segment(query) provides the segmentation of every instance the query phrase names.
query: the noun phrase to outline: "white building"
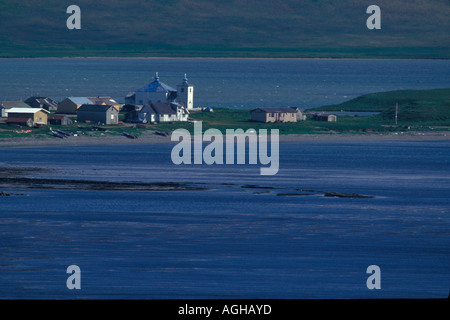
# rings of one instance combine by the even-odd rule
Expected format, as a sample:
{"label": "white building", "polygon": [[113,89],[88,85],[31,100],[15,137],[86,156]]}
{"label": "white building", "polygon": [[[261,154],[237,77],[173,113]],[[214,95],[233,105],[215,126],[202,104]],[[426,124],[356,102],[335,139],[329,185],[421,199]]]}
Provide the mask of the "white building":
{"label": "white building", "polygon": [[184,105],[176,102],[153,102],[147,105],[141,106],[135,106],[135,110],[129,111],[125,117],[125,122],[138,123],[149,123],[166,122],[187,121],[189,116],[189,112]]}
{"label": "white building", "polygon": [[188,110],[192,110],[194,108],[193,99],[194,89],[193,85],[188,83],[188,80],[185,73],[183,81],[181,84],[177,85],[177,101],[181,102]]}
{"label": "white building", "polygon": [[168,85],[161,82],[157,72],[153,82],[136,90],[125,97],[125,104],[138,105],[150,105],[151,103],[166,102],[178,102],[184,105],[188,110],[193,109],[193,95],[194,89],[193,85],[188,83],[185,75],[182,83],[177,86],[177,90]]}

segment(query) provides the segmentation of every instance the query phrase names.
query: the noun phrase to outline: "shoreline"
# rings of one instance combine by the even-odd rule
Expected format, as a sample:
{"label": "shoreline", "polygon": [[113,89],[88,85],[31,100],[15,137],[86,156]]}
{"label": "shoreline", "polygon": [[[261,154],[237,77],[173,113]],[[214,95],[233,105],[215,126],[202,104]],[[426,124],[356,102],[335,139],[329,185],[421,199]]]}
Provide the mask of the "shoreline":
{"label": "shoreline", "polygon": [[[170,136],[161,136],[160,135],[143,135],[136,139],[130,139],[123,136],[112,136],[108,135],[92,137],[93,136],[73,136],[62,139],[54,137],[35,138],[31,137],[0,138],[0,148],[33,147],[66,146],[87,146],[104,145],[161,144],[177,144],[179,141],[172,141]],[[407,141],[411,142],[436,141],[450,141],[450,132],[409,132],[405,133],[379,134],[297,134],[279,135],[279,143],[298,142],[358,142],[381,141]]]}

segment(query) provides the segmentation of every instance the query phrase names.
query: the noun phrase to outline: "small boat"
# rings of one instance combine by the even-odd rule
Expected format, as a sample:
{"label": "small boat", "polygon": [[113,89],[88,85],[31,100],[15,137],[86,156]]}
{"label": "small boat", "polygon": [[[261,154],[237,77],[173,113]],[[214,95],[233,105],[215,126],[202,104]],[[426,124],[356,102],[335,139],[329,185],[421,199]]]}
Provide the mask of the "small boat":
{"label": "small boat", "polygon": [[125,132],[122,134],[128,138],[132,139],[136,139],[139,138],[135,135]]}
{"label": "small boat", "polygon": [[51,134],[56,137],[63,139],[66,137],[64,135],[60,133],[55,131],[51,131]]}
{"label": "small boat", "polygon": [[167,136],[170,135],[166,132],[162,131],[154,131],[154,135],[155,134],[163,136]]}
{"label": "small boat", "polygon": [[61,134],[67,137],[70,136],[74,135],[70,132],[68,132],[60,130],[56,130],[56,132]]}

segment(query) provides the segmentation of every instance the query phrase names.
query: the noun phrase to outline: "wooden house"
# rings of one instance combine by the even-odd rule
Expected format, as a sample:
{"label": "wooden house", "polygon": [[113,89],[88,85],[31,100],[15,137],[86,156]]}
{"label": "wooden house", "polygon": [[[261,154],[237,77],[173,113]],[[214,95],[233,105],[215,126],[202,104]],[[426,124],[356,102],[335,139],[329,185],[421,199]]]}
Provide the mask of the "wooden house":
{"label": "wooden house", "polygon": [[57,108],[58,113],[65,114],[76,114],[79,107],[80,108],[82,105],[87,104],[92,104],[92,101],[90,100],[86,97],[69,97],[61,101],[58,105],[58,110]]}
{"label": "wooden house", "polygon": [[135,106],[134,110],[131,109],[130,105],[127,105],[127,109],[128,111],[125,116],[125,122],[136,123],[155,123],[157,114],[151,106],[152,105],[139,106]]}
{"label": "wooden house", "polygon": [[44,109],[48,111],[56,111],[58,106],[58,103],[54,100],[48,97],[40,97],[34,96],[25,100],[24,102],[33,108],[40,108]]}
{"label": "wooden house", "polygon": [[291,107],[283,107],[273,108],[267,107],[269,108],[258,108],[251,110],[251,119],[252,121],[269,123],[267,122],[296,122],[300,120],[305,120],[304,115],[300,109]]}
{"label": "wooden house", "polygon": [[337,121],[337,117],[336,115],[326,114],[321,114],[317,113],[313,115],[313,120],[318,121],[336,122]]}
{"label": "wooden house", "polygon": [[180,104],[171,102],[157,102],[151,104],[152,109],[156,112],[156,122],[170,122],[183,121],[187,121],[188,116],[188,112],[184,106]]}
{"label": "wooden house", "polygon": [[58,105],[58,113],[65,114],[76,114],[78,109],[83,105],[87,105],[91,104],[96,105],[112,105],[118,112],[120,108],[120,104],[113,99],[109,97],[69,97],[61,101]]}
{"label": "wooden house", "polygon": [[88,97],[92,104],[101,105],[110,105],[114,106],[117,110],[118,111],[120,111],[120,107],[121,105],[115,100],[110,97]]}
{"label": "wooden house", "polygon": [[85,122],[87,121],[95,123],[106,124],[118,124],[118,120],[119,114],[118,110],[112,105],[104,105],[84,104],[78,108],[77,113],[77,118],[78,122]]}
{"label": "wooden house", "polygon": [[30,126],[44,125],[48,125],[48,116],[49,112],[45,109],[31,108],[10,108],[8,114],[7,123],[12,124],[17,124]]}
{"label": "wooden house", "polygon": [[69,125],[73,124],[73,121],[68,116],[59,114],[48,115],[48,122],[49,124],[58,125]]}

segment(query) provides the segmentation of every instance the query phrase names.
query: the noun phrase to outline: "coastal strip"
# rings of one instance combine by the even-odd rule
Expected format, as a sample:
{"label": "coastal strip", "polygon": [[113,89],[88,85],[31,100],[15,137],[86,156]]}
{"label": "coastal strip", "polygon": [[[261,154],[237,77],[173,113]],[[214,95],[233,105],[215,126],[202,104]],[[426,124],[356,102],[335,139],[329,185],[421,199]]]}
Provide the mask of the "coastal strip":
{"label": "coastal strip", "polygon": [[[102,136],[85,136],[69,137],[65,139],[60,139],[53,137],[41,137],[37,138],[31,137],[0,138],[0,148],[21,147],[67,146],[109,145],[140,144],[175,144],[171,141],[170,136],[165,136],[153,135],[143,135],[136,139],[128,139],[123,136],[104,135]],[[280,135],[279,140],[281,143],[286,142],[347,142],[370,141],[450,141],[450,133],[446,132],[407,132],[403,133],[380,134],[294,134]]]}

